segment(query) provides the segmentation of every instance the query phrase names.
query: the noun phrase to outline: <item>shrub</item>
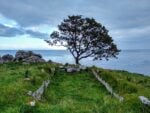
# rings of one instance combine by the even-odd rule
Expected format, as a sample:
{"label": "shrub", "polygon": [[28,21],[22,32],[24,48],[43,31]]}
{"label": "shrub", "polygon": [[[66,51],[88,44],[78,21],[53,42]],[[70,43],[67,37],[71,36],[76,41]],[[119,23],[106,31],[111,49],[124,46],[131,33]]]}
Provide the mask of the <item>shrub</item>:
{"label": "shrub", "polygon": [[24,76],[25,78],[29,78],[29,70],[26,70]]}

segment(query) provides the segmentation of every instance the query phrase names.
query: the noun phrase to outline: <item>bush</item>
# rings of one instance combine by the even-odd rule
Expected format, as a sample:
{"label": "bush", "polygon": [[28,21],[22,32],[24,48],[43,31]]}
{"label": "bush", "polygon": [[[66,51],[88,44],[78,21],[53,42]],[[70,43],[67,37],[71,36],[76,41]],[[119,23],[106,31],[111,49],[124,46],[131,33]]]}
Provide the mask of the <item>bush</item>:
{"label": "bush", "polygon": [[25,78],[29,78],[29,70],[26,70],[24,76]]}
{"label": "bush", "polygon": [[69,63],[65,63],[65,66],[69,66]]}

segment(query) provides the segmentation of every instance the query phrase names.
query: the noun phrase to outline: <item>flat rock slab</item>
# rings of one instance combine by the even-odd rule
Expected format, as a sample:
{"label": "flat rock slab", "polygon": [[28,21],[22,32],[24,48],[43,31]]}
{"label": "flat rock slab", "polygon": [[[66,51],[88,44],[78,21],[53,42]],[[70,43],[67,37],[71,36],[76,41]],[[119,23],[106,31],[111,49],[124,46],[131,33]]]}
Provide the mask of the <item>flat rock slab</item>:
{"label": "flat rock slab", "polygon": [[41,98],[44,92],[48,86],[50,82],[50,80],[46,80],[48,81],[44,81],[42,85],[34,92],[33,92],[32,96],[37,100],[41,100]]}
{"label": "flat rock slab", "polygon": [[145,105],[150,105],[150,100],[147,98],[143,96],[139,96],[140,101]]}

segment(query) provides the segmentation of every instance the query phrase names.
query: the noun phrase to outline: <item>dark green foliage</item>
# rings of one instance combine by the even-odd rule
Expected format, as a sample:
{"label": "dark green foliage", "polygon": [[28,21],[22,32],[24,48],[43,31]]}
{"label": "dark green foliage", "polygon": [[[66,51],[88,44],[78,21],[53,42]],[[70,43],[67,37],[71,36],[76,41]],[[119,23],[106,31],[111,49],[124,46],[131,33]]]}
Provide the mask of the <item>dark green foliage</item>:
{"label": "dark green foliage", "polygon": [[129,81],[130,83],[131,79],[130,77],[129,77],[127,77],[127,81]]}
{"label": "dark green foliage", "polygon": [[65,63],[65,66],[69,66],[69,64],[67,63]]}
{"label": "dark green foliage", "polygon": [[33,107],[29,105],[22,105],[20,108],[20,113],[39,113],[37,109],[37,107]]}
{"label": "dark green foliage", "polygon": [[150,106],[147,105],[143,105],[141,102],[140,111],[142,113],[150,113]]}
{"label": "dark green foliage", "polygon": [[54,31],[51,35],[51,39],[45,41],[51,45],[59,45],[66,47],[70,52],[73,56],[75,60],[76,64],[79,64],[79,61],[84,58],[91,57],[93,57],[93,60],[100,60],[104,58],[107,60],[112,57],[115,57],[119,54],[120,50],[118,50],[116,45],[113,42],[113,40],[111,36],[109,36],[108,31],[105,27],[106,26],[101,25],[101,23],[96,22],[96,20],[92,18],[86,18],[80,15],[71,15],[73,16],[68,16],[68,18],[63,20],[63,21],[58,27],[59,33],[58,31]]}
{"label": "dark green foliage", "polygon": [[36,81],[36,76],[33,76],[31,80],[31,82],[34,86],[35,85],[37,80]]}
{"label": "dark green foliage", "polygon": [[29,78],[29,70],[26,70],[24,74],[25,79],[26,78]]}
{"label": "dark green foliage", "polygon": [[53,63],[53,61],[52,60],[48,60],[48,63]]}

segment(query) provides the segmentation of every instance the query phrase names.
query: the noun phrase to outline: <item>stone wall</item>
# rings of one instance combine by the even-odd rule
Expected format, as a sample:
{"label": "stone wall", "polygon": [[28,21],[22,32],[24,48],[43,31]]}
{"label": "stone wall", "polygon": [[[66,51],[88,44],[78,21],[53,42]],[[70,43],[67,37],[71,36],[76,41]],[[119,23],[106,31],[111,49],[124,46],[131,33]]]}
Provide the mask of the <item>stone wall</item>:
{"label": "stone wall", "polygon": [[125,100],[124,99],[123,97],[118,95],[118,94],[114,92],[111,86],[98,75],[95,70],[92,70],[93,75],[97,78],[96,79],[104,85],[108,92],[110,92],[113,96],[121,101]]}
{"label": "stone wall", "polygon": [[150,100],[147,98],[143,96],[139,96],[140,101],[145,105],[150,105]]}

